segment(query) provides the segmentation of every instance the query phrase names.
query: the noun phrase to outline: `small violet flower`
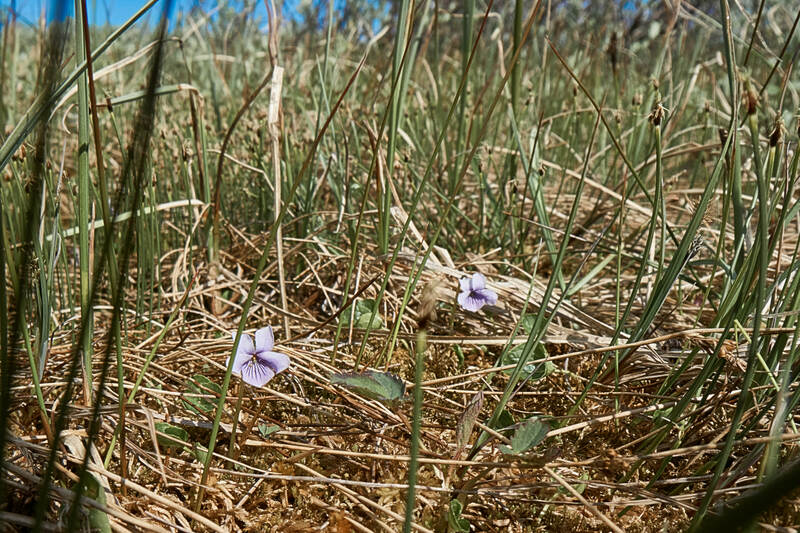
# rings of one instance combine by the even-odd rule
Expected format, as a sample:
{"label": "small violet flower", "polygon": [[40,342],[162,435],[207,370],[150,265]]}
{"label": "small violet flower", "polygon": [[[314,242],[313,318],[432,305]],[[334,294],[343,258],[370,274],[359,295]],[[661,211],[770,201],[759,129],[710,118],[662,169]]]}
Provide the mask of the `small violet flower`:
{"label": "small violet flower", "polygon": [[[272,351],[274,344],[274,337],[271,325],[258,330],[255,335],[255,346],[249,334],[242,334],[238,346],[233,365],[233,373],[240,376],[243,381],[256,387],[262,387],[276,375],[290,366],[290,361],[287,355]],[[236,332],[231,333],[235,341]]]}
{"label": "small violet flower", "polygon": [[481,273],[473,273],[472,278],[466,277],[460,279],[460,283],[461,291],[458,296],[458,302],[461,307],[468,311],[477,312],[486,304],[492,305],[496,304],[498,297],[496,292],[486,288],[486,279]]}

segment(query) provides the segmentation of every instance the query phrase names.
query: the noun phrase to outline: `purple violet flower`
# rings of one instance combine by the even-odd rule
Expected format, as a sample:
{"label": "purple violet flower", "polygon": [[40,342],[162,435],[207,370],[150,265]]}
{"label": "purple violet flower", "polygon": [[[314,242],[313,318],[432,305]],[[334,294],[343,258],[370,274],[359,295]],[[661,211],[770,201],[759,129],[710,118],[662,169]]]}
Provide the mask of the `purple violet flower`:
{"label": "purple violet flower", "polygon": [[[243,381],[256,387],[262,387],[276,375],[290,366],[290,361],[287,355],[271,351],[274,345],[274,337],[271,325],[257,330],[255,337],[255,346],[249,334],[242,334],[238,346],[233,365],[233,373],[240,376]],[[236,332],[231,333],[235,341]]]}
{"label": "purple violet flower", "polygon": [[486,279],[481,273],[473,273],[472,278],[466,277],[460,279],[460,283],[461,291],[458,296],[458,303],[465,310],[473,312],[477,312],[486,304],[492,305],[496,304],[498,297],[496,293],[486,287]]}

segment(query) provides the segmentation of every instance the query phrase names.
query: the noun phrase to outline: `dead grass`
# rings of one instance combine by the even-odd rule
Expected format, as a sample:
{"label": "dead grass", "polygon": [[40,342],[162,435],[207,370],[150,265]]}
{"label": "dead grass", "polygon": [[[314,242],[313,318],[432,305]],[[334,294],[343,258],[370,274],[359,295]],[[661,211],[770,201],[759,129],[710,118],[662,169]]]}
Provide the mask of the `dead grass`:
{"label": "dead grass", "polygon": [[[508,406],[516,421],[538,414],[553,418],[551,436],[534,452],[520,457],[503,455],[494,441],[468,462],[455,447],[455,425],[466,404],[481,387],[487,399],[480,420],[484,420],[506,384],[506,375],[491,369],[519,314],[524,296],[517,288],[530,281],[496,274],[489,279],[501,295],[499,308],[487,314],[456,314],[451,332],[448,323],[460,268],[434,263],[425,272],[423,282],[436,278],[445,281],[426,359],[423,430],[416,531],[440,530],[442,514],[451,496],[468,502],[463,514],[477,531],[598,531],[606,527],[543,469],[552,469],[609,519],[627,531],[681,530],[702,495],[708,476],[696,470],[719,450],[736,397],[740,370],[729,365],[708,403],[713,409],[687,427],[676,427],[664,442],[680,442],[680,447],[663,446],[649,455],[638,455],[636,445],[652,434],[654,406],[670,407],[693,374],[690,368],[674,390],[655,396],[671,366],[679,363],[690,353],[680,347],[696,342],[686,326],[671,324],[672,343],[652,337],[620,370],[618,388],[606,380],[595,386],[577,415],[566,415],[598,363],[605,338],[567,330],[571,324],[602,318],[602,298],[591,316],[564,306],[544,341],[559,370],[540,381],[528,383]],[[198,512],[221,531],[395,531],[402,516],[410,424],[410,403],[386,406],[330,384],[332,372],[354,370],[355,355],[362,341],[359,331],[347,332],[332,363],[333,324],[286,344],[278,324],[274,278],[263,277],[249,321],[251,328],[272,322],[281,349],[292,356],[292,368],[260,391],[237,382],[228,399],[208,487]],[[117,528],[158,530],[162,527],[213,528],[198,521],[189,504],[203,466],[189,451],[157,445],[153,423],[163,421],[187,430],[191,444],[207,444],[211,419],[186,408],[187,378],[199,373],[219,383],[232,345],[228,332],[236,326],[238,303],[247,291],[250,260],[246,251],[259,237],[243,235],[223,257],[215,284],[192,289],[188,302],[166,336],[134,402],[126,407],[124,443],[114,449],[111,469],[91,460],[91,470],[110,485],[105,501]],[[31,504],[31,488],[46,459],[47,441],[27,377],[19,376],[12,419],[11,500],[9,511],[24,515]],[[345,257],[327,257],[290,291],[292,329],[298,332],[312,331],[328,317],[320,302],[335,297]],[[388,363],[382,359],[384,332],[372,333],[365,359],[370,366],[393,371],[408,381],[413,376],[413,359],[405,346],[415,329],[413,312],[404,318],[400,345]],[[133,319],[126,320],[125,387],[128,392],[161,325]],[[59,401],[72,331],[68,324],[58,329],[42,384],[47,404]],[[752,484],[756,467],[745,462],[768,428],[756,429],[733,449],[732,468],[743,468],[732,485],[720,489],[727,498]],[[119,424],[117,382],[107,387],[98,457],[105,454],[113,429]],[[83,436],[89,409],[78,396],[72,399],[69,435]],[[383,317],[396,315],[396,291],[405,285],[409,261],[394,271]],[[790,498],[770,515],[772,525],[791,527],[800,507]],[[229,449],[231,423],[239,387],[246,387],[235,448]],[[66,485],[79,458],[71,449],[59,467]],[[364,260],[361,280],[381,272],[380,260]],[[99,314],[96,351],[102,353],[104,315]],[[795,453],[797,434],[786,433],[785,453]],[[182,294],[164,286],[164,302],[176,302]],[[263,437],[258,424],[276,424],[281,430]],[[661,480],[649,487],[646,480],[663,465]],[[452,344],[462,348],[465,360],[461,367]],[[173,286],[187,279],[188,271],[172,277]]]}

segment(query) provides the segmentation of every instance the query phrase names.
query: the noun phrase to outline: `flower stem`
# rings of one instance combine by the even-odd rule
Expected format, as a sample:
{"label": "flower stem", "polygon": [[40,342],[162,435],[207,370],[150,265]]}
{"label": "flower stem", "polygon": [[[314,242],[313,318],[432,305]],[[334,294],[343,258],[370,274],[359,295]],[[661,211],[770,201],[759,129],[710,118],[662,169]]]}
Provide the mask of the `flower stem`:
{"label": "flower stem", "polygon": [[229,447],[229,458],[235,459],[239,456],[235,451],[237,428],[241,409],[243,401],[244,384],[242,383],[237,384],[238,392],[238,397],[233,417],[230,440]]}

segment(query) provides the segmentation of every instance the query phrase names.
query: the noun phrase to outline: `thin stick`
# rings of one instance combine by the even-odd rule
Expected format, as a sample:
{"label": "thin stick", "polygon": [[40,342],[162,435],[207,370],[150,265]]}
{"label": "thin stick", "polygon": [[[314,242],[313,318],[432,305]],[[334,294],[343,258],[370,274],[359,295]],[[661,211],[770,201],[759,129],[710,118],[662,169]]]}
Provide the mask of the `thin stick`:
{"label": "thin stick", "polygon": [[545,466],[542,468],[564,488],[573,496],[581,502],[585,507],[588,510],[616,533],[624,533],[624,531],[596,508],[596,507],[589,502],[565,480],[549,467]]}

